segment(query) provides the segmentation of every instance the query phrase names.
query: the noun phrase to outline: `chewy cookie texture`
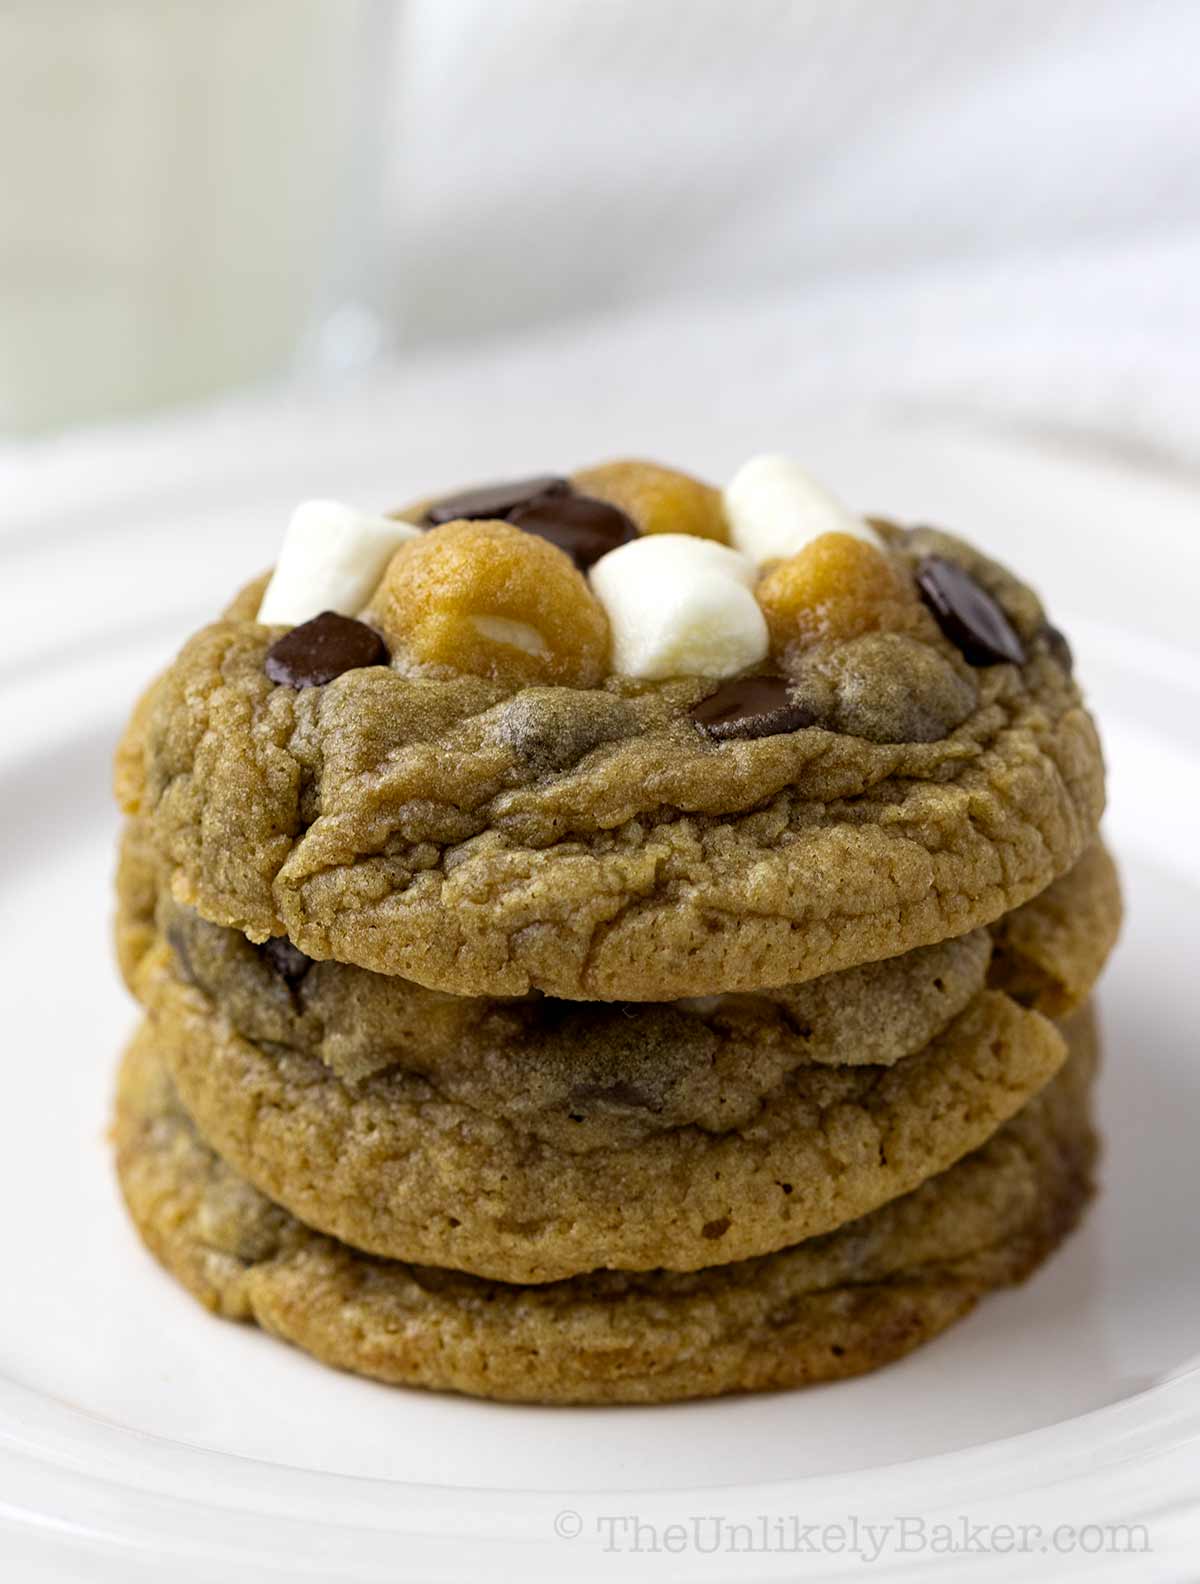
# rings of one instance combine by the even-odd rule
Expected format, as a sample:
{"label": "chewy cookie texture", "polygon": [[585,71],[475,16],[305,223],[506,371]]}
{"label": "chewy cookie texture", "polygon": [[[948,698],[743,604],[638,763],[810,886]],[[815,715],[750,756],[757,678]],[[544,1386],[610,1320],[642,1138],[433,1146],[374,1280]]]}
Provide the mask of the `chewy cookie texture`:
{"label": "chewy cookie texture", "polygon": [[[314,964],[301,979],[243,939],[165,901],[156,909],[161,931],[143,932],[133,877],[126,878],[131,983],[154,1019],[160,1055],[199,1127],[236,1170],[308,1223],[364,1250],[516,1282],[547,1281],[607,1267],[691,1269],[768,1252],[827,1231],[914,1187],[983,1142],[1039,1090],[1062,1063],[1062,1040],[1034,1006],[1051,1003],[1061,1015],[1085,996],[1115,931],[1110,864],[1102,850],[1053,887],[1075,924],[1069,935],[1059,933],[1060,909],[1038,897],[1014,917],[1014,943],[1001,959],[987,931],[773,993],[694,1006],[563,1004],[536,997],[514,1006],[443,996],[341,964]],[[338,1036],[349,1025],[362,1045],[350,1052]],[[1018,979],[1024,1006],[1005,990]]]}
{"label": "chewy cookie texture", "polygon": [[803,1385],[850,1376],[893,1362],[965,1315],[988,1290],[1024,1279],[1073,1228],[1091,1192],[1095,1142],[1088,1113],[1094,1034],[1087,1016],[1064,1029],[1074,1053],[1057,1078],[978,1152],[858,1222],[780,1253],[687,1274],[602,1272],[548,1285],[520,1286],[480,1280],[450,1270],[377,1259],[315,1232],[248,1185],[205,1143],[178,1099],[156,1051],[152,1024],[144,1026],[125,1057],[119,1082],[115,1128],[119,1177],[134,1223],[157,1259],[211,1311],[253,1322],[335,1366],[386,1381],[512,1401],[555,1403],[647,1403]]}
{"label": "chewy cookie texture", "polygon": [[116,1114],[121,1183],[143,1238],[209,1307],[260,1323],[330,1362],[383,1379],[535,1402],[657,1401],[829,1379],[896,1358],[958,1317],[988,1288],[1026,1275],[1072,1225],[1087,1195],[1093,1144],[1086,1111],[1095,1035],[1084,1005],[1120,927],[1116,872],[1098,837],[1103,765],[1065,641],[1027,585],[959,538],[855,515],[787,458],[762,456],[718,489],[654,463],[624,462],[470,488],[382,516],[319,500],[296,511],[276,567],[189,642],[137,705],[117,756],[117,795],[129,817],[119,866],[118,957],[147,1018],[125,1061]]}
{"label": "chewy cookie texture", "polygon": [[[334,612],[390,657],[331,674],[323,613],[292,631],[260,625],[261,582],[189,643],[139,707],[121,752],[121,801],[147,822],[176,894],[210,919],[260,940],[284,934],[309,957],[337,959],[455,993],[653,1001],[787,984],[968,932],[1034,896],[1081,856],[1103,803],[1100,752],[1061,643],[1030,589],[962,542],[929,530],[866,526],[808,536],[802,511],[793,512],[793,554],[758,566],[738,544],[757,545],[748,517],[727,517],[728,546],[687,532],[627,537],[596,559],[597,531],[544,521],[553,502],[580,500],[562,480],[537,494],[501,519],[449,521],[403,538],[362,611]],[[746,705],[747,680],[772,682],[776,706]],[[648,676],[610,669],[624,651],[647,657]],[[329,586],[314,578],[309,602],[322,604]],[[513,526],[540,501],[536,528]],[[772,510],[789,502],[783,487],[765,497]],[[442,509],[478,510],[477,494]]]}

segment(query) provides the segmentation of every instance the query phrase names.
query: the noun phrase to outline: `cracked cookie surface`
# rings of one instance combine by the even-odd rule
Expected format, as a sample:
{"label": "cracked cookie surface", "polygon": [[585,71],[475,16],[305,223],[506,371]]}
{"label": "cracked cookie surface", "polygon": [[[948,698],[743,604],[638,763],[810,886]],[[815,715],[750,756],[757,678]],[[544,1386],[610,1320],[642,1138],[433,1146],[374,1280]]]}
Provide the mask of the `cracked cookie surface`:
{"label": "cracked cookie surface", "polygon": [[[545,1281],[599,1266],[688,1268],[759,1253],[829,1229],[907,1190],[978,1144],[1050,1077],[1062,1054],[1051,1025],[986,984],[1018,980],[1030,1003],[1064,1010],[1086,997],[1115,935],[1111,860],[1101,851],[1001,925],[1015,942],[994,962],[989,932],[794,987],[782,1001],[735,996],[697,1011],[643,1004],[499,1003],[443,996],[335,963],[304,965],[298,983],[281,977],[260,949],[161,898],[150,930],[135,828],[121,868],[123,955],[132,988],[158,1021],[160,1045],[186,1101],[214,1143],[258,1186],[311,1223],[373,1253],[438,1262],[513,1281]],[[1017,938],[1036,948],[1030,959],[1019,955]]]}
{"label": "cracked cookie surface", "polygon": [[257,947],[238,932],[210,924],[163,892],[154,857],[136,821],[123,836],[118,872],[117,950],[130,988],[137,994],[138,964],[159,935],[172,947],[176,975],[201,989],[238,1032],[253,1042],[312,1054],[351,1086],[394,1065],[431,1076],[454,1097],[510,1116],[547,1141],[581,1149],[597,1142],[633,1142],[665,1128],[695,1122],[715,1131],[748,1119],[768,1091],[799,1065],[890,1065],[932,1041],[987,983],[1051,1017],[1063,1016],[1086,999],[1116,938],[1122,912],[1113,860],[1097,841],[1065,877],[991,928],[778,990],[657,1003],[571,1003],[535,995],[509,1000],[457,997],[337,962],[314,963],[279,938]]}
{"label": "cracked cookie surface", "polygon": [[[263,669],[272,631],[254,621],[263,584],[251,585],[221,620],[197,634],[137,708],[117,759],[122,805],[143,818],[179,901],[258,940],[286,934],[301,950],[461,994],[653,1001],[785,985],[967,933],[1023,903],[1073,866],[1092,838],[1103,804],[1103,769],[1093,725],[1032,591],[961,541],[929,530],[885,530],[893,555],[914,568],[931,557],[954,561],[997,599],[1023,647],[1024,662],[971,670],[969,714],[937,740],[892,742],[851,734],[863,683],[813,650],[797,683],[840,729],[814,725],[751,740],[713,741],[690,715],[714,685],[693,677],[653,683],[612,675],[597,687],[518,687],[487,677],[395,664],[354,669],[318,688],[275,687]],[[855,665],[883,668],[873,704],[888,711],[888,673],[905,646],[860,638]],[[961,679],[969,669],[936,632],[922,650]],[[900,720],[912,714],[903,688],[892,688]]]}
{"label": "cracked cookie surface", "polygon": [[222,1155],[257,1186],[308,1222],[364,1250],[519,1282],[544,1282],[602,1267],[694,1269],[767,1252],[836,1227],[913,1188],[983,1142],[1051,1078],[1065,1056],[1055,1025],[996,991],[982,991],[937,1040],[892,1067],[803,1067],[789,1073],[741,1124],[714,1133],[696,1124],[671,1127],[636,1141],[567,1148],[539,1138],[526,1121],[446,1097],[433,1078],[393,1068],[350,1090],[313,1057],[259,1046],[239,1036],[199,991],[174,979],[165,955],[150,954],[142,983],[159,1050],[190,1112]]}
{"label": "cracked cookie surface", "polygon": [[1089,1013],[1064,1025],[1072,1056],[1056,1078],[981,1148],[914,1191],[842,1229],[777,1253],[688,1275],[603,1273],[527,1288],[366,1256],[305,1226],[238,1177],[201,1139],[173,1091],[149,1023],[135,1037],[121,1070],[114,1129],[121,1187],[139,1232],[151,1251],[206,1307],[223,1316],[255,1322],[329,1364],[385,1381],[512,1401],[559,1403],[656,1402],[799,1385],[862,1373],[900,1357],[963,1316],[986,1291],[1025,1278],[1072,1228],[1089,1198],[1095,1148],[1087,1107],[1096,1043]]}
{"label": "cracked cookie surface", "polygon": [[135,823],[125,834],[118,871],[117,952],[136,995],[138,964],[158,934],[173,948],[176,973],[204,991],[238,1031],[256,1042],[282,1045],[317,1056],[339,1077],[353,1084],[393,1064],[486,1082],[528,1096],[531,1112],[559,1089],[564,1100],[576,1085],[651,1089],[647,1102],[664,1123],[710,1119],[736,1108],[738,1086],[752,1098],[796,1064],[890,1064],[929,1043],[984,985],[992,948],[985,930],[894,958],[773,991],[662,1003],[577,1003],[534,995],[510,1000],[454,996],[337,962],[312,962],[278,939],[257,947],[238,932],[212,925],[159,889],[153,857]]}

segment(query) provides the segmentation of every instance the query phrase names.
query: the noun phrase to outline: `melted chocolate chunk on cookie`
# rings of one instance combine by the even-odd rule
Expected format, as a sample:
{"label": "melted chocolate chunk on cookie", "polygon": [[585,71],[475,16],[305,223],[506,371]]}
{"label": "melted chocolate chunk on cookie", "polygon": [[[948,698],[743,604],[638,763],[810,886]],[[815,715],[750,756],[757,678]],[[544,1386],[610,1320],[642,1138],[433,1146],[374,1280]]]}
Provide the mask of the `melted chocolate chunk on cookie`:
{"label": "melted chocolate chunk on cookie", "polygon": [[1073,673],[1073,653],[1068,640],[1061,630],[1049,623],[1045,623],[1037,635],[1048,653],[1069,676]]}
{"label": "melted chocolate chunk on cookie", "polygon": [[757,676],[726,681],[714,694],[691,709],[691,716],[709,737],[717,741],[755,739],[788,733],[812,724],[814,718],[809,708],[793,702],[786,679],[776,676]]}
{"label": "melted chocolate chunk on cookie", "polygon": [[570,556],[579,570],[584,572],[606,553],[638,537],[639,531],[631,519],[620,509],[592,497],[569,494],[546,495],[511,512],[507,520],[514,526],[548,540]]}
{"label": "melted chocolate chunk on cookie", "polygon": [[513,750],[534,773],[555,774],[571,767],[597,747],[635,734],[638,715],[627,701],[605,693],[584,693],[568,688],[526,688],[494,712],[489,721],[489,736]]}
{"label": "melted chocolate chunk on cookie", "polygon": [[387,664],[390,655],[380,635],[366,624],[330,611],[326,611],[290,631],[271,645],[265,659],[265,673],[275,683],[297,689],[323,685],[350,670]]}
{"label": "melted chocolate chunk on cookie", "polygon": [[580,571],[586,571],[600,556],[639,536],[637,527],[625,513],[603,501],[576,493],[569,480],[558,476],[544,475],[508,483],[483,486],[443,499],[429,508],[424,519],[429,526],[439,526],[454,520],[471,519],[503,520],[522,530],[542,537],[568,554]]}
{"label": "melted chocolate chunk on cookie", "polygon": [[301,983],[313,965],[313,960],[303,953],[285,937],[273,937],[266,941],[260,949],[263,958],[274,972],[293,990]]}
{"label": "melted chocolate chunk on cookie", "polygon": [[1023,666],[1026,658],[1023,644],[997,601],[961,567],[943,557],[934,555],[921,560],[916,572],[916,580],[921,593],[946,637],[956,646],[970,665],[983,666],[1005,662]]}
{"label": "melted chocolate chunk on cookie", "polygon": [[552,475],[542,475],[520,480],[477,487],[440,500],[427,509],[424,520],[431,526],[438,526],[451,521],[476,519],[507,520],[512,512],[543,498],[568,495],[572,487],[567,479]]}

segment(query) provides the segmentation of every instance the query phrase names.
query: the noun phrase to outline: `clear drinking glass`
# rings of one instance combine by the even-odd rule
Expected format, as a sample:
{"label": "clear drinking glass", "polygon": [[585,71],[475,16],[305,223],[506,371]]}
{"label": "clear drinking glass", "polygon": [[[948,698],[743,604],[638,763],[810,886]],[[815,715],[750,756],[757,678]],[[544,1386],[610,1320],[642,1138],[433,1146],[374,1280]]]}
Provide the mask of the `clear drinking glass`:
{"label": "clear drinking glass", "polygon": [[371,317],[383,107],[388,73],[390,4],[376,0],[0,0],[0,433],[18,433],[195,398],[283,371],[304,356],[341,362],[370,352],[377,322]]}

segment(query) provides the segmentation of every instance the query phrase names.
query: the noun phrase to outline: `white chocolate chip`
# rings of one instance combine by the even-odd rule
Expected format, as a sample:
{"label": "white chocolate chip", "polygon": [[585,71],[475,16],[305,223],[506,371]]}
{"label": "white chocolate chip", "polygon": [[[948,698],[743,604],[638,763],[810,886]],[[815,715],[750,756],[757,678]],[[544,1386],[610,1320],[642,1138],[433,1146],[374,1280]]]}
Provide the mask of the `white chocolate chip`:
{"label": "white chocolate chip", "polygon": [[412,524],[364,513],[335,501],[316,500],[302,503],[292,515],[276,567],[259,607],[258,621],[266,625],[298,625],[328,609],[347,616],[357,616],[378,583],[390,558],[403,542],[419,536],[420,530]]}
{"label": "white chocolate chip", "polygon": [[765,455],[751,459],[740,467],[725,489],[723,498],[733,544],[759,565],[795,555],[814,539],[830,531],[848,534],[878,546],[878,539],[865,521],[848,510],[790,459],[779,455]]}
{"label": "white chocolate chip", "polygon": [[723,679],[763,660],[769,647],[765,620],[751,590],[757,574],[747,558],[721,544],[689,535],[650,535],[627,543],[601,557],[590,570],[591,587],[608,615],[612,640],[612,666],[616,673],[652,680],[684,675]]}
{"label": "white chocolate chip", "polygon": [[474,615],[470,619],[473,626],[482,636],[490,641],[515,647],[531,655],[544,656],[548,654],[548,647],[542,634],[530,624],[508,618],[486,615]]}

